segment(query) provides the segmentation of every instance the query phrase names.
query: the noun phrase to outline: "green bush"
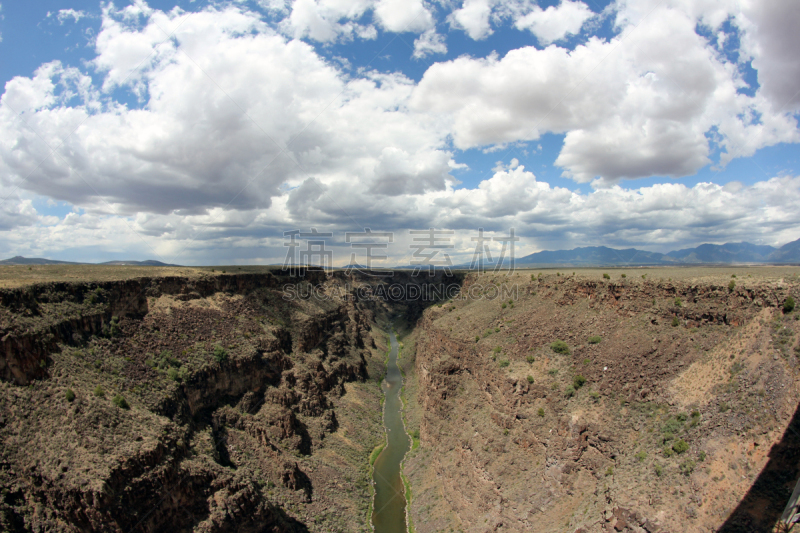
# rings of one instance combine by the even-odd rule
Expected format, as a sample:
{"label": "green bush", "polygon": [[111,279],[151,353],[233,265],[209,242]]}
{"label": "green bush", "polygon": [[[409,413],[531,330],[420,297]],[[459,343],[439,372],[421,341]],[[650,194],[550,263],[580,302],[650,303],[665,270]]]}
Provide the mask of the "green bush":
{"label": "green bush", "polygon": [[682,300],[678,297],[677,296],[674,300],[674,305],[677,307],[681,307],[682,305]]}
{"label": "green bush", "polygon": [[501,368],[505,368],[509,366],[510,364],[511,363],[507,360],[502,360],[498,363]]}
{"label": "green bush", "polygon": [[602,343],[602,337],[598,336],[590,336],[588,339],[588,343],[591,344],[599,344],[601,341]]}
{"label": "green bush", "polygon": [[217,344],[214,349],[213,355],[214,359],[217,363],[221,363],[227,360],[227,356],[228,356],[227,352],[221,345]]}
{"label": "green bush", "polygon": [[627,277],[626,274],[622,273],[624,274],[621,274],[621,278],[625,278]]}
{"label": "green bush", "polygon": [[644,450],[640,450],[640,451],[636,453],[635,458],[640,462],[644,461],[646,459],[647,455],[647,454]]}
{"label": "green bush", "polygon": [[795,307],[795,302],[793,298],[794,297],[789,296],[784,303],[783,308],[784,313],[789,313],[793,311]]}
{"label": "green bush", "polygon": [[729,283],[728,287],[729,291],[733,291],[734,290],[736,285],[735,281],[731,280]]}
{"label": "green bush", "polygon": [[118,407],[125,410],[130,409],[130,407],[128,403],[122,395],[116,394],[112,400],[113,403]]}
{"label": "green bush", "polygon": [[676,327],[680,325],[680,322],[678,318],[674,316],[671,323],[672,327]]}
{"label": "green bush", "polygon": [[663,449],[663,455],[668,458],[669,457],[670,457],[674,454],[674,450],[669,446],[665,446]]}
{"label": "green bush", "polygon": [[507,306],[508,305],[504,302],[501,306],[502,309],[505,309]]}
{"label": "green bush", "polygon": [[529,355],[526,357],[526,361],[530,364],[534,363],[535,362],[535,358],[533,355]]}
{"label": "green bush", "polygon": [[661,477],[663,472],[661,465],[657,464],[656,464],[654,468],[655,474],[659,477]]}
{"label": "green bush", "polygon": [[696,465],[695,461],[691,459],[687,459],[681,463],[679,467],[680,470],[683,475],[688,476],[692,474]]}
{"label": "green bush", "polygon": [[707,455],[705,451],[700,451],[698,455],[698,461],[702,462],[706,460]]}
{"label": "green bush", "polygon": [[685,413],[680,413],[675,417],[679,422],[684,423],[688,420],[688,415]]}
{"label": "green bush", "polygon": [[595,401],[595,402],[599,400],[600,396],[600,394],[596,391],[591,391],[589,395],[592,400]]}
{"label": "green bush", "polygon": [[571,385],[567,387],[564,392],[565,396],[568,398],[572,397],[575,393],[575,388]]}
{"label": "green bush", "polygon": [[604,273],[603,276],[604,279],[610,279],[610,275],[606,273]]}
{"label": "green bush", "polygon": [[68,388],[65,393],[65,397],[68,402],[73,402],[75,398],[75,392]]}
{"label": "green bush", "polygon": [[561,340],[557,340],[550,344],[550,349],[556,353],[567,355],[572,354],[566,342]]}
{"label": "green bush", "polygon": [[475,340],[477,343],[480,339],[480,336],[478,335],[475,336]]}
{"label": "green bush", "polygon": [[527,379],[528,383],[532,384],[534,383],[534,379],[533,376],[529,375],[528,374]]}
{"label": "green bush", "polygon": [[689,448],[689,444],[685,441],[681,439],[676,442],[672,445],[672,448],[676,453],[681,454],[686,452]]}
{"label": "green bush", "polygon": [[93,393],[96,397],[100,397],[101,398],[105,396],[105,392],[103,388],[99,385],[98,384],[93,391]]}
{"label": "green bush", "polygon": [[574,376],[573,381],[573,386],[576,390],[581,388],[586,382],[586,380],[581,374]]}
{"label": "green bush", "polygon": [[537,412],[537,413],[539,417],[543,417],[545,416],[545,412],[543,408],[540,407]]}

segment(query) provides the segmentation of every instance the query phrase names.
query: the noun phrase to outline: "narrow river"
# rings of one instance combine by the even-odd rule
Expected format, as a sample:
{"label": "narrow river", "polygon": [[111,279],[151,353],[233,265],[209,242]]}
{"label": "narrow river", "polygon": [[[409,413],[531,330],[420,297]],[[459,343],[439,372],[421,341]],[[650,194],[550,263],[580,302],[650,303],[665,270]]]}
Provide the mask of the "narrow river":
{"label": "narrow river", "polygon": [[407,533],[405,511],[406,507],[405,490],[400,474],[401,463],[410,446],[410,440],[403,425],[400,392],[403,382],[397,362],[398,354],[398,342],[394,332],[390,332],[391,351],[388,359],[386,376],[381,386],[385,396],[384,407],[384,423],[387,436],[387,444],[375,461],[373,478],[375,482],[375,491],[373,521],[375,533]]}

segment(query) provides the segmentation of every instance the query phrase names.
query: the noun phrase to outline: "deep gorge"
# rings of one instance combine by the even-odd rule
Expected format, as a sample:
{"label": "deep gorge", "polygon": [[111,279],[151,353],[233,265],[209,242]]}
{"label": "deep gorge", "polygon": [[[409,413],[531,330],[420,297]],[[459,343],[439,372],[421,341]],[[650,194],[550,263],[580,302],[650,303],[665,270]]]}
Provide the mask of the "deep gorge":
{"label": "deep gorge", "polygon": [[[413,444],[404,465],[410,492],[409,516],[416,531],[622,531],[761,530],[781,512],[800,470],[794,457],[787,439],[797,403],[798,322],[780,309],[788,295],[797,295],[797,279],[741,280],[734,289],[718,280],[604,279],[599,276],[457,274],[415,278],[401,271],[390,281],[365,275],[309,270],[299,284],[276,271],[36,285],[1,291],[0,455],[0,527],[12,531],[368,531],[372,497],[369,456],[384,441],[381,402],[391,316],[403,347],[398,364],[406,376],[403,416]],[[410,285],[438,296],[434,301],[391,297],[390,284]],[[514,286],[512,298],[476,298],[478,286]],[[569,348],[561,354],[550,347],[558,339]],[[768,501],[766,511],[753,512],[755,501]],[[289,282],[297,289],[289,300],[283,287]]]}

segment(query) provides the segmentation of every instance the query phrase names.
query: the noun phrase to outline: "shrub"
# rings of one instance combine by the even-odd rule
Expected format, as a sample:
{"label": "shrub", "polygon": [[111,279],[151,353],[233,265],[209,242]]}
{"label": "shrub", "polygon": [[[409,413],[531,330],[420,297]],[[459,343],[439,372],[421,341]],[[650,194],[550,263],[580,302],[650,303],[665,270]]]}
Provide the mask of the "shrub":
{"label": "shrub", "polygon": [[595,402],[599,400],[600,396],[600,394],[596,391],[591,391],[589,395],[592,400],[595,401]]}
{"label": "shrub", "polygon": [[695,461],[691,459],[688,459],[680,464],[679,468],[682,474],[686,476],[691,475],[696,465]]}
{"label": "shrub", "polygon": [[68,388],[65,393],[65,397],[68,402],[73,402],[75,398],[75,394],[72,390]]}
{"label": "shrub", "polygon": [[502,309],[505,309],[507,306],[506,302],[505,304],[504,302],[501,306]]}
{"label": "shrub", "polygon": [[795,302],[793,298],[794,297],[789,296],[784,303],[783,308],[784,313],[789,313],[793,311],[795,307]]}
{"label": "shrub", "polygon": [[621,278],[625,278],[627,277],[626,274],[622,273],[624,274],[621,274]]}
{"label": "shrub", "polygon": [[217,344],[214,349],[213,356],[216,362],[220,363],[224,362],[227,358],[227,352],[221,345]]}
{"label": "shrub", "polygon": [[642,275],[641,276],[642,279],[646,279],[646,274],[644,274]]}
{"label": "shrub", "polygon": [[580,388],[586,383],[586,380],[581,374],[577,375],[573,378],[573,386],[576,390]]}
{"label": "shrub", "polygon": [[566,342],[561,340],[557,340],[550,344],[550,349],[556,353],[567,355],[572,354]]}
{"label": "shrub", "polygon": [[613,469],[613,467],[609,466],[606,471],[605,474],[605,476],[612,476],[614,472]]}
{"label": "shrub", "polygon": [[674,450],[669,446],[665,446],[663,449],[663,455],[668,458],[669,457],[670,457],[674,454]]}
{"label": "shrub", "polygon": [[495,346],[497,347],[493,348],[493,353],[500,353],[502,351],[502,347],[500,346]]}
{"label": "shrub", "polygon": [[674,316],[671,323],[672,327],[676,327],[679,326],[680,322],[678,318]]}
{"label": "shrub", "polygon": [[583,364],[586,365],[590,364],[590,359],[586,358],[583,360]]}
{"label": "shrub", "polygon": [[706,457],[707,456],[705,451],[700,451],[698,455],[698,460],[701,462],[705,461]]}
{"label": "shrub", "polygon": [[564,392],[565,396],[568,398],[572,397],[575,393],[575,388],[571,385],[567,387]]}
{"label": "shrub", "polygon": [[610,279],[610,275],[606,273],[604,273],[603,276],[604,279]]}
{"label": "shrub", "polygon": [[502,360],[499,362],[499,366],[502,368],[508,367],[510,364],[511,363],[507,360]]}
{"label": "shrub", "polygon": [[171,367],[167,370],[167,374],[168,378],[174,381],[179,381],[179,370],[173,367]]}
{"label": "shrub", "polygon": [[531,281],[534,281],[535,279],[535,275],[533,274],[531,274]]}
{"label": "shrub", "polygon": [[654,468],[655,474],[659,477],[661,477],[663,472],[661,465],[657,464],[656,464]]}
{"label": "shrub", "polygon": [[681,454],[686,452],[689,448],[689,444],[685,441],[682,439],[675,442],[672,446],[672,448],[676,453]]}
{"label": "shrub", "polygon": [[647,453],[643,450],[640,450],[640,451],[636,453],[635,458],[640,462],[645,461],[643,460],[647,457]]}
{"label": "shrub", "polygon": [[539,417],[543,417],[545,416],[545,412],[543,408],[540,407],[537,412],[537,413]]}
{"label": "shrub", "polygon": [[528,383],[532,384],[534,383],[534,379],[533,376],[529,375],[528,374],[527,379]]}
{"label": "shrub", "polygon": [[112,400],[113,403],[118,407],[125,410],[130,409],[130,407],[128,403],[122,395],[116,394]]}
{"label": "shrub", "polygon": [[100,397],[101,398],[105,396],[105,392],[103,388],[99,385],[98,384],[93,391],[93,393],[96,397]]}
{"label": "shrub", "polygon": [[736,278],[737,277],[736,274],[732,274],[731,278]]}
{"label": "shrub", "polygon": [[591,344],[599,344],[601,341],[602,343],[602,337],[598,336],[590,336],[588,339],[588,343]]}
{"label": "shrub", "polygon": [[736,285],[735,281],[731,280],[728,285],[729,292],[734,290]]}
{"label": "shrub", "polygon": [[530,364],[534,363],[535,362],[535,358],[533,355],[529,355],[526,357],[526,361]]}
{"label": "shrub", "polygon": [[475,340],[477,343],[480,339],[480,336],[478,335],[475,336]]}
{"label": "shrub", "polygon": [[730,408],[726,401],[725,403],[724,400],[722,403],[721,401],[718,407],[719,412],[722,413],[727,412]]}
{"label": "shrub", "polygon": [[688,415],[685,413],[678,413],[680,414],[676,415],[676,420],[677,420],[682,423],[685,423],[688,419]]}
{"label": "shrub", "polygon": [[674,305],[677,307],[681,307],[682,305],[682,300],[678,297],[677,296],[674,300]]}

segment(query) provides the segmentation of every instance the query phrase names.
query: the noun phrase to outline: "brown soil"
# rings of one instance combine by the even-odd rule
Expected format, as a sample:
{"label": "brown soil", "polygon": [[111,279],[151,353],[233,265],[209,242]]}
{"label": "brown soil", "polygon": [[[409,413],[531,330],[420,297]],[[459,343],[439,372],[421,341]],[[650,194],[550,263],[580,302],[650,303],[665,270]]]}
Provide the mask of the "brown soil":
{"label": "brown soil", "polygon": [[[555,271],[522,272],[511,278],[484,274],[467,276],[462,295],[473,285],[502,284],[520,289],[514,298],[499,300],[456,299],[428,309],[410,339],[416,343],[408,370],[409,428],[420,432],[421,444],[406,460],[406,472],[415,493],[410,512],[417,532],[450,531],[673,531],[771,531],[800,474],[800,458],[785,445],[800,394],[796,383],[799,365],[797,313],[783,314],[782,305],[788,295],[800,296],[796,267],[772,269],[650,269],[644,280],[638,270],[585,270],[558,276]],[[567,342],[569,354],[556,353],[549,345],[559,339]],[[601,342],[590,344],[591,336],[601,336]]]}

